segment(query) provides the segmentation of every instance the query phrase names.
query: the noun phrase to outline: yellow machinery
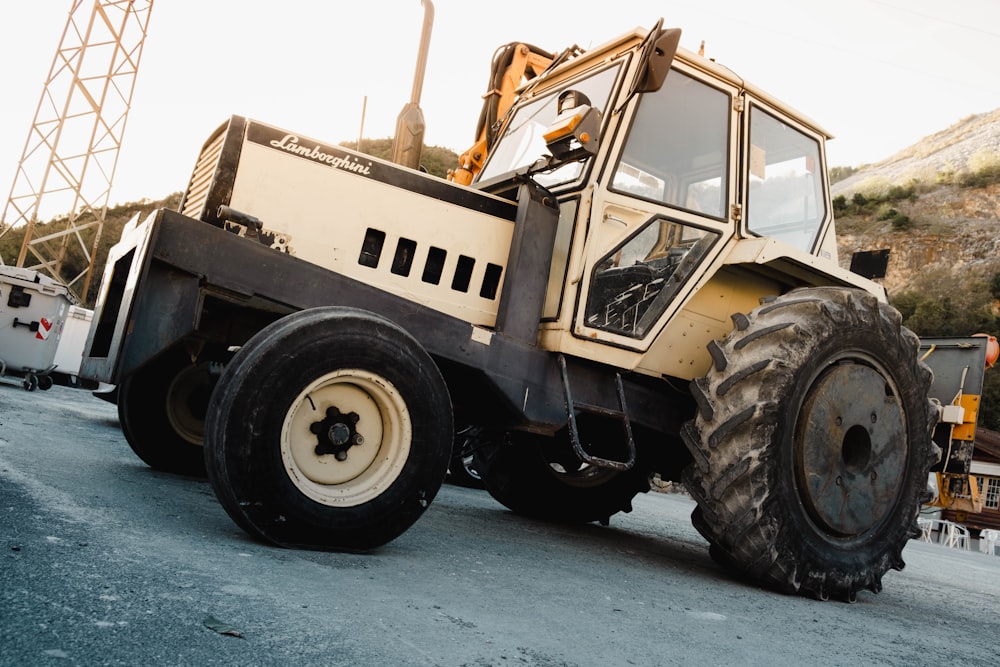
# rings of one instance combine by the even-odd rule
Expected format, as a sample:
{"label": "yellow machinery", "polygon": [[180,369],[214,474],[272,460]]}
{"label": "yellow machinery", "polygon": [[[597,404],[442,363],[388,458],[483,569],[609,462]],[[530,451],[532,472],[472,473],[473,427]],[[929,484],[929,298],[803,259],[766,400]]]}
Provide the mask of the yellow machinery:
{"label": "yellow machinery", "polygon": [[985,370],[994,366],[998,356],[998,344],[995,337],[984,335],[978,335],[968,339],[922,339],[922,360],[934,369],[935,375],[932,394],[942,402],[941,411],[942,419],[935,430],[934,439],[942,450],[942,460],[932,469],[935,477],[934,496],[928,506],[968,513],[982,512],[984,499],[976,477],[971,473],[976,427]]}

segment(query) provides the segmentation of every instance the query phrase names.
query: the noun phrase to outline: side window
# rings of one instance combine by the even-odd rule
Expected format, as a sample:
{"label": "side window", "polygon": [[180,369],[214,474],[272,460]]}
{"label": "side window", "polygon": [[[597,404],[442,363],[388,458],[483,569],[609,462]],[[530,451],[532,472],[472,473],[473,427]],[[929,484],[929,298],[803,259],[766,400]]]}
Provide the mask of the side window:
{"label": "side window", "polygon": [[611,189],[720,219],[726,218],[728,136],[731,105],[729,95],[676,70],[672,70],[659,91],[642,97],[622,155],[616,169]]}
{"label": "side window", "polygon": [[708,251],[719,235],[667,219],[654,219],[623,244],[601,259],[593,273],[587,302],[586,319],[588,326],[638,338],[644,336],[659,318],[681,286]]}
{"label": "side window", "polygon": [[757,235],[779,239],[807,252],[812,250],[826,214],[822,177],[817,171],[820,161],[820,148],[817,141],[757,107],[752,107],[750,118],[750,147],[748,165],[747,223],[749,230]]}

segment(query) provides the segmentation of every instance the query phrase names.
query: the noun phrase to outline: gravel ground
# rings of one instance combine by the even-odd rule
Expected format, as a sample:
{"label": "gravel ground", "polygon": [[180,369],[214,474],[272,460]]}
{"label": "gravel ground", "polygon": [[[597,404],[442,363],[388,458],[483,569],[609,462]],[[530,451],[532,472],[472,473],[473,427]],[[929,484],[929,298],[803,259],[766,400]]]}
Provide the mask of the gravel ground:
{"label": "gravel ground", "polygon": [[908,568],[887,574],[881,595],[862,593],[854,605],[778,595],[732,579],[709,560],[705,543],[687,521],[693,503],[684,495],[651,493],[637,499],[635,512],[613,518],[610,526],[565,527],[513,516],[483,492],[446,485],[422,519],[402,537],[369,555],[282,550],[253,542],[227,518],[206,481],[162,474],[148,468],[132,454],[118,429],[115,408],[83,391],[61,387],[31,394],[2,378],[0,394],[0,665],[668,665],[996,665],[996,613],[1000,591],[1000,558],[913,541],[904,552]]}

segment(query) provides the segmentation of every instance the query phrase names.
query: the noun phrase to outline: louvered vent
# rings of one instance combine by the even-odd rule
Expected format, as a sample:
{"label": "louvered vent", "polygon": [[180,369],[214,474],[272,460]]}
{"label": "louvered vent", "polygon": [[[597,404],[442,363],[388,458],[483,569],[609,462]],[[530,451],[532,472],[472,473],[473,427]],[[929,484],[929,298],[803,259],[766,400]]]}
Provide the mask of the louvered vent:
{"label": "louvered vent", "polygon": [[228,204],[239,160],[240,150],[247,119],[237,116],[233,116],[211,136],[204,145],[195,165],[186,192],[179,210],[185,216],[218,225],[217,211],[220,205]]}
{"label": "louvered vent", "polygon": [[192,174],[182,206],[181,213],[186,216],[197,219],[202,219],[202,217],[225,140],[226,133],[220,130],[203,148],[199,156]]}

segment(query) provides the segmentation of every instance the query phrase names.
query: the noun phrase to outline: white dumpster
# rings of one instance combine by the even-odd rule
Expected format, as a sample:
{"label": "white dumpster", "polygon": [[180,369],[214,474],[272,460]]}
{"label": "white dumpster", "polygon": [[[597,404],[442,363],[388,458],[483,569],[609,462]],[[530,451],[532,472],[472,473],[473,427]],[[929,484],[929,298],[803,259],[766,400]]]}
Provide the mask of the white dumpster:
{"label": "white dumpster", "polygon": [[23,386],[30,391],[36,388],[47,389],[52,386],[51,372],[55,367],[54,359],[71,302],[68,288],[54,280],[33,270],[0,265],[0,375],[11,375],[23,378]]}
{"label": "white dumpster", "polygon": [[68,310],[60,339],[53,362],[56,368],[53,372],[57,375],[64,376],[69,386],[76,386],[82,358],[93,316],[93,310],[87,309],[81,306],[71,305]]}

